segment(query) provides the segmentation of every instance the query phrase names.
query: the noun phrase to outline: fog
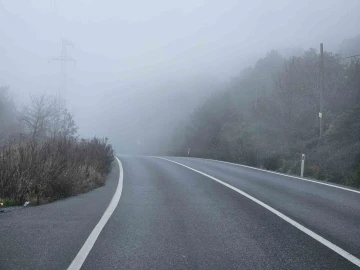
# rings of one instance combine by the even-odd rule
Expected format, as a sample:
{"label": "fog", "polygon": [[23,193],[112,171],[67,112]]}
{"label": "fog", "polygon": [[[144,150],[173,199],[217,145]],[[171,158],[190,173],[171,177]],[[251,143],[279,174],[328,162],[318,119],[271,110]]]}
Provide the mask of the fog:
{"label": "fog", "polygon": [[157,0],[150,1],[140,0],[127,1],[111,0],[101,1],[79,0],[1,0],[0,8],[0,85],[9,85],[16,104],[26,103],[30,92],[59,94],[60,62],[50,60],[60,55],[61,41],[66,38],[75,45],[68,48],[68,53],[76,60],[76,64],[68,63],[66,101],[79,126],[79,134],[86,137],[95,135],[109,138],[119,152],[130,153],[151,153],[165,144],[178,124],[182,121],[212,92],[217,91],[233,77],[271,49],[277,49],[283,53],[290,53],[294,49],[316,47],[323,41],[326,50],[335,51],[342,40],[359,34],[360,16],[360,0],[279,1],[243,1],[185,0],[179,1]]}

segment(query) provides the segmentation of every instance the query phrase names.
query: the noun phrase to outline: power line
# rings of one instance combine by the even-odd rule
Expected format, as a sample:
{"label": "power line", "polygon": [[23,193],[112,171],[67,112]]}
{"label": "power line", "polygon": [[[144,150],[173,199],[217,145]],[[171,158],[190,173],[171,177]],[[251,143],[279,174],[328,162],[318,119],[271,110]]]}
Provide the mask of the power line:
{"label": "power line", "polygon": [[[357,55],[353,55],[344,57],[337,57],[333,59],[327,59],[327,60],[325,59],[322,61],[326,62],[340,60],[347,59],[351,58],[360,57],[360,54],[355,54]],[[304,58],[302,59],[316,61],[316,64],[320,63],[319,62],[319,60],[317,59],[306,57],[301,57],[301,56],[298,58]]]}
{"label": "power line", "polygon": [[360,54],[356,54],[358,55],[353,55],[345,57],[342,57],[334,59],[324,60],[327,61],[332,61],[346,59],[358,57],[360,57]]}

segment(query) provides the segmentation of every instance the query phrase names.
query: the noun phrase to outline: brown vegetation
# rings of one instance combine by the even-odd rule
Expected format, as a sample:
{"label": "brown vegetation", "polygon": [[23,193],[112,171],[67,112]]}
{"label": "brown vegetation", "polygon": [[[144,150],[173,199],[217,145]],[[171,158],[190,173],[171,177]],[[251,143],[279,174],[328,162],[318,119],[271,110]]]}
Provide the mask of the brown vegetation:
{"label": "brown vegetation", "polygon": [[34,200],[38,203],[42,202],[51,201],[85,192],[103,185],[106,179],[106,175],[110,172],[113,159],[113,150],[106,140],[101,140],[96,138],[89,140],[81,140],[63,136],[57,137],[49,138],[41,142],[31,139],[19,142],[16,140],[10,140],[0,147],[0,199],[17,204],[23,204],[25,201]]}
{"label": "brown vegetation", "polygon": [[[4,134],[0,141],[0,203],[7,205],[18,205],[28,201],[39,203],[51,201],[85,192],[103,185],[107,175],[110,171],[112,162],[114,158],[112,146],[108,144],[106,139],[80,139],[76,137],[77,127],[72,116],[58,98],[43,94],[39,96],[31,96],[31,102],[17,114],[10,99],[3,98],[0,110],[0,133]],[[10,130],[11,125],[21,127],[16,130]],[[3,97],[6,92],[2,91]]]}

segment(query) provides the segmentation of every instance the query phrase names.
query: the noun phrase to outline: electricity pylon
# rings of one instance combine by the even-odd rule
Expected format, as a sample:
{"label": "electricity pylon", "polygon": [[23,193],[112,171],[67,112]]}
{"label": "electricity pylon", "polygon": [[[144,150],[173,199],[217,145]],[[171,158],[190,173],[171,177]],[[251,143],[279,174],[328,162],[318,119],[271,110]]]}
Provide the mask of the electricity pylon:
{"label": "electricity pylon", "polygon": [[76,62],[72,57],[68,55],[67,50],[67,46],[73,47],[73,44],[69,41],[63,38],[62,43],[62,47],[60,56],[52,58],[52,60],[56,61],[60,61],[61,65],[60,84],[59,90],[60,92],[60,96],[64,101],[66,100],[67,80],[67,72],[66,65],[67,67],[67,62],[71,62],[76,63]]}

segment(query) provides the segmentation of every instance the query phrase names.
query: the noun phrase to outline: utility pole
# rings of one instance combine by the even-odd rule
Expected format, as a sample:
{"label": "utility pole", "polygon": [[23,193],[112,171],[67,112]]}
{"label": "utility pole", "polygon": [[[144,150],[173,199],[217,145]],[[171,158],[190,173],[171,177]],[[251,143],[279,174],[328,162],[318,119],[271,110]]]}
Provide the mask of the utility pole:
{"label": "utility pole", "polygon": [[67,47],[69,46],[73,47],[73,44],[69,41],[63,38],[62,43],[62,47],[61,51],[60,56],[52,58],[52,60],[56,61],[60,61],[61,65],[60,85],[60,90],[59,88],[60,93],[60,97],[64,100],[66,100],[66,93],[67,75],[67,70],[66,68],[67,62],[71,62],[76,63],[76,62],[73,58],[68,55],[67,51]]}
{"label": "utility pole", "polygon": [[323,43],[320,43],[320,85],[321,83],[320,92],[320,109],[319,114],[320,132],[320,138],[322,137],[323,131],[323,97],[325,85],[324,84],[324,58],[323,47]]}

